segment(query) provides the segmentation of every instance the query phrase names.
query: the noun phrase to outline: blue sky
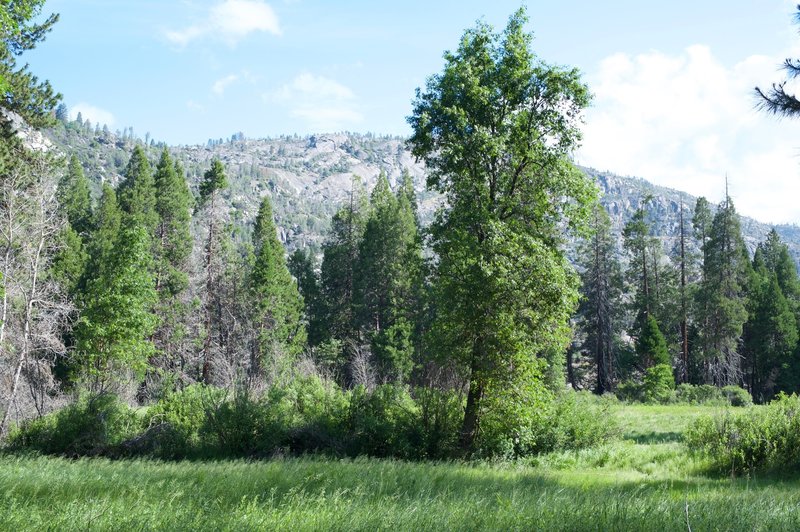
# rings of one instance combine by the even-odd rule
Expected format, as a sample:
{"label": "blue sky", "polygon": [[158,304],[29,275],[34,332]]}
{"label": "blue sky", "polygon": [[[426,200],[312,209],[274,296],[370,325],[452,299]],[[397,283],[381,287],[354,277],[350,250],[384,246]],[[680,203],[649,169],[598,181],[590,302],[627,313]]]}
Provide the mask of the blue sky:
{"label": "blue sky", "polygon": [[[381,133],[408,134],[406,122],[415,88],[441,69],[443,51],[456,46],[460,35],[480,17],[499,28],[520,4],[519,0],[406,1],[402,2],[285,0],[49,0],[44,9],[61,13],[61,20],[45,42],[24,57],[38,75],[50,79],[72,111],[116,129],[132,126],[137,134],[176,144],[202,143],[240,131],[251,137],[344,130]],[[769,0],[643,2],[630,0],[552,2],[528,0],[535,52],[545,61],[580,67],[596,98],[587,113],[584,145],[575,155],[578,162],[720,199],[724,174],[728,172],[739,211],[772,222],[800,222],[800,122],[780,121],[753,112],[752,87],[781,79],[776,67],[784,56],[800,56],[800,27],[792,24],[793,1]]]}

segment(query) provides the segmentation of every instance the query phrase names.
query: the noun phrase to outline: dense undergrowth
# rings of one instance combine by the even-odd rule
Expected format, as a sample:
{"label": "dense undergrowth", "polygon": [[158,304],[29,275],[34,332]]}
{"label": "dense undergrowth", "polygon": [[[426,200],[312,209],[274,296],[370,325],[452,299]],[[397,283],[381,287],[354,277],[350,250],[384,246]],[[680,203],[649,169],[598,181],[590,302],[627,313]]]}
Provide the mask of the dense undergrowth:
{"label": "dense undergrowth", "polygon": [[[348,391],[315,377],[295,379],[283,386],[274,386],[258,397],[197,384],[168,394],[151,406],[136,412],[112,395],[84,397],[56,413],[24,423],[13,432],[7,446],[12,450],[28,450],[64,456],[147,456],[168,459],[253,457],[258,458],[315,453],[336,457],[370,456],[409,459],[446,459],[463,456],[457,442],[464,407],[462,395],[429,389],[415,389],[394,385],[381,385],[370,391],[360,386]],[[610,402],[582,393],[565,392],[554,396],[545,391],[539,400],[507,417],[487,415],[473,456],[484,458],[512,458],[563,449],[585,448],[608,440],[615,432],[614,418],[608,414]]]}

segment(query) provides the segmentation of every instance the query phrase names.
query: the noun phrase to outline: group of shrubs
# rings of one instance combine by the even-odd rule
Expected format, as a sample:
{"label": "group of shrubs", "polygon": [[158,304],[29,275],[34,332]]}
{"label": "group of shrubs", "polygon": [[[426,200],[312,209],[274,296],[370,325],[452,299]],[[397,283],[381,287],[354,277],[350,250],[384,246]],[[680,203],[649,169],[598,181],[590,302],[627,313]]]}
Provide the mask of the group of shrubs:
{"label": "group of shrubs", "polygon": [[781,394],[770,403],[762,406],[734,411],[725,411],[712,416],[703,416],[697,419],[686,432],[686,442],[689,448],[708,456],[715,468],[733,475],[759,470],[797,470],[800,465],[800,396]]}
{"label": "group of shrubs", "polygon": [[[426,388],[414,389],[388,383],[370,390],[360,387],[345,391],[334,384],[315,377],[303,377],[272,388],[258,397],[197,384],[167,394],[149,408],[132,409],[113,395],[85,396],[58,412],[22,424],[10,436],[9,447],[68,456],[148,456],[167,459],[200,458],[264,457],[318,453],[339,457],[364,455],[408,459],[443,459],[460,456],[458,437],[464,410],[463,394]],[[559,449],[588,447],[608,438],[615,428],[603,402],[584,394],[569,392],[544,397],[512,419],[486,413],[476,448],[478,457],[512,457]]]}
{"label": "group of shrubs", "polygon": [[641,383],[629,380],[622,383],[617,387],[615,394],[621,400],[629,402],[641,402],[655,404],[683,404],[717,406],[731,406],[740,407],[752,405],[753,401],[749,392],[741,387],[733,385],[718,387],[710,385],[696,385],[685,383],[675,386],[671,366],[661,364],[648,369],[643,378]]}

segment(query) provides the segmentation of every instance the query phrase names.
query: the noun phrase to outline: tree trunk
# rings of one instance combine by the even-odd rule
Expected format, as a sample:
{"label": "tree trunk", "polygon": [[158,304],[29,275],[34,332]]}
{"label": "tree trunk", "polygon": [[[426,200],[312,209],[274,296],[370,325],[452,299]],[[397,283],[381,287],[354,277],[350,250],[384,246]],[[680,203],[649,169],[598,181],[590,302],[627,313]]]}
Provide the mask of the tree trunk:
{"label": "tree trunk", "polygon": [[480,413],[481,403],[484,393],[484,384],[480,371],[480,366],[485,358],[483,338],[479,338],[473,343],[472,354],[472,359],[470,371],[470,381],[467,401],[460,436],[460,446],[462,451],[465,456],[469,456],[473,449],[475,441],[477,437],[480,421]]}

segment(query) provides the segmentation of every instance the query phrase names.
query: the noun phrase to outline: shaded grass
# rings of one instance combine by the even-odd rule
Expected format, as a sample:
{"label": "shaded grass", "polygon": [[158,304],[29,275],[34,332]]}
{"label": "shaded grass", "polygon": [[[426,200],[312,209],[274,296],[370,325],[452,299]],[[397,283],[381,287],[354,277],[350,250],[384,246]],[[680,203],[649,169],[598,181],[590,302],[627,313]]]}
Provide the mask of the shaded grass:
{"label": "shaded grass", "polygon": [[335,460],[312,457],[264,462],[229,461],[169,463],[143,460],[111,461],[103,459],[70,460],[29,456],[0,456],[0,530],[76,529],[175,530],[370,530],[381,529],[446,530],[687,530],[687,519],[693,530],[784,530],[800,528],[800,481],[773,477],[742,479],[715,478],[702,474],[705,464],[688,453],[683,443],[675,441],[636,443],[642,434],[677,434],[691,416],[710,411],[708,407],[619,407],[617,411],[624,428],[624,440],[581,451],[552,453],[524,463],[504,464],[416,463],[373,459]]}

